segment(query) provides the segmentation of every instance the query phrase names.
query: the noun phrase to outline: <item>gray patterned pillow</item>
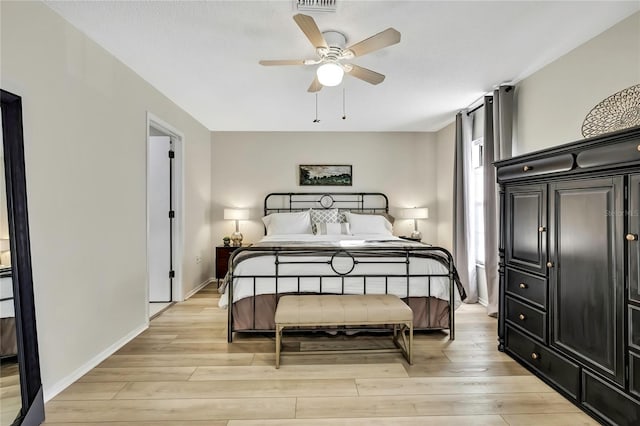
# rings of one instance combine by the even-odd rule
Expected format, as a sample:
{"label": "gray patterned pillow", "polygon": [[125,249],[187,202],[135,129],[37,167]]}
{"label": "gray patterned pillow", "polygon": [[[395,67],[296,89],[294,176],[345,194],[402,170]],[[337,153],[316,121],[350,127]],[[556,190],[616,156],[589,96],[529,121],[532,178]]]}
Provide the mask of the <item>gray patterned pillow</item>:
{"label": "gray patterned pillow", "polygon": [[317,229],[316,224],[319,223],[324,223],[331,222],[333,223],[338,222],[338,209],[321,209],[317,210],[311,209],[310,210],[312,229],[313,233],[317,233]]}

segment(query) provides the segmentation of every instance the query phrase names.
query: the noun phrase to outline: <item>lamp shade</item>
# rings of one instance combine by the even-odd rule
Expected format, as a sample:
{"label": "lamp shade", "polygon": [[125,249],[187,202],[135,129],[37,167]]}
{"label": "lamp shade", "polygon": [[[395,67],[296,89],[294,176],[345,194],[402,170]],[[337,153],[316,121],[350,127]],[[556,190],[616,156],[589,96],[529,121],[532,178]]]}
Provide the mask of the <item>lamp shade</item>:
{"label": "lamp shade", "polygon": [[330,87],[339,85],[342,81],[344,71],[341,66],[335,63],[330,62],[322,65],[318,67],[317,72],[317,77],[319,82],[324,86]]}
{"label": "lamp shade", "polygon": [[10,250],[10,241],[7,237],[7,239],[2,238],[4,239],[0,239],[0,252],[2,252]]}
{"label": "lamp shade", "polygon": [[249,209],[239,209],[225,208],[224,211],[224,219],[235,220],[245,220],[249,219]]}
{"label": "lamp shade", "polygon": [[429,217],[429,213],[428,208],[407,208],[400,211],[400,216],[405,219],[426,219]]}

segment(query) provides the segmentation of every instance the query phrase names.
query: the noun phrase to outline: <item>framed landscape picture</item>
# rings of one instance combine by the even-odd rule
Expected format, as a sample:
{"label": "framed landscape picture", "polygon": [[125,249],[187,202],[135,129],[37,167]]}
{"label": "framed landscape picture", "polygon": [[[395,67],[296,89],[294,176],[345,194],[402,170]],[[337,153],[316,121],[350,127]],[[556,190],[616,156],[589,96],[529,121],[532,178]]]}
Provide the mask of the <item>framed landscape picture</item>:
{"label": "framed landscape picture", "polygon": [[303,186],[314,185],[339,186],[352,186],[352,165],[299,165],[299,185]]}

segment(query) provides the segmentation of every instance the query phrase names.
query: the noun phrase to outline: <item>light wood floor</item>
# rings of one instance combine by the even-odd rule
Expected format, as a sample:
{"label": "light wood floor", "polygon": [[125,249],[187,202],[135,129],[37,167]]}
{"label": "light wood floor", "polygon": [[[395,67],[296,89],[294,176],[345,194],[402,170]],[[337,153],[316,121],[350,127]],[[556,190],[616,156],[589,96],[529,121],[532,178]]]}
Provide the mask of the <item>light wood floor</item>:
{"label": "light wood floor", "polygon": [[19,373],[16,357],[6,359],[0,360],[0,425],[10,425],[18,415],[21,407]]}
{"label": "light wood floor", "polygon": [[[400,354],[283,355],[281,369],[274,369],[274,341],[273,337],[239,336],[232,345],[226,342],[226,311],[217,307],[218,295],[214,286],[209,286],[187,301],[174,305],[151,322],[150,328],[45,405],[47,425],[61,424],[153,426],[196,425],[220,426],[279,425],[325,426],[332,425],[572,425],[596,425],[591,419],[496,348],[496,320],[486,316],[481,305],[465,305],[457,311],[457,340],[450,343],[446,332],[416,335],[413,366],[408,365]],[[285,337],[285,351],[310,351],[329,346],[347,348],[354,345],[387,346],[390,340],[383,336],[321,336]]]}

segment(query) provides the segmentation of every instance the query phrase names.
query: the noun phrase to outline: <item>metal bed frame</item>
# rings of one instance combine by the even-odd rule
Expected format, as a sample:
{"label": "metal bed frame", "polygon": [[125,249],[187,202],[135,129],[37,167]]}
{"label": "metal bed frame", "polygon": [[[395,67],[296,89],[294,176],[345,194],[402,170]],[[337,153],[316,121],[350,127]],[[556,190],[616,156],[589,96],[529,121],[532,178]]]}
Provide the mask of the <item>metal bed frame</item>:
{"label": "metal bed frame", "polygon": [[271,193],[266,196],[264,202],[264,215],[279,212],[293,212],[306,210],[312,208],[317,209],[342,208],[349,211],[364,213],[389,213],[388,197],[382,193],[347,192],[333,193],[319,193],[305,192],[303,193]]}
{"label": "metal bed frame", "polygon": [[[227,281],[229,298],[228,307],[228,342],[232,342],[234,332],[269,332],[274,330],[256,329],[256,280],[266,278],[275,280],[275,297],[277,301],[280,296],[288,293],[279,292],[278,285],[281,279],[297,280],[297,294],[304,294],[300,288],[302,279],[308,280],[312,279],[317,280],[317,293],[322,293],[324,279],[341,280],[341,291],[337,294],[345,294],[345,279],[358,278],[362,283],[362,294],[367,294],[367,279],[372,278],[384,279],[386,294],[388,291],[389,279],[406,279],[406,294],[409,299],[410,287],[417,283],[410,283],[412,278],[425,278],[428,296],[430,294],[432,278],[440,277],[449,279],[449,340],[455,340],[455,326],[454,309],[456,285],[456,275],[453,257],[445,248],[428,246],[366,247],[349,248],[339,247],[316,247],[304,246],[301,242],[301,246],[263,247],[239,247],[230,257]],[[388,213],[388,198],[383,193],[271,193],[266,196],[264,204],[264,213],[304,211],[310,208],[320,209],[337,208],[356,213]],[[234,330],[233,299],[235,279],[251,279],[253,284],[252,310],[253,318],[253,329]],[[257,254],[274,256],[275,273],[267,275],[238,275],[234,273],[236,259],[240,254]],[[448,269],[446,274],[419,274],[410,272],[410,262],[412,258],[431,258],[440,262]],[[374,264],[405,265],[404,273],[372,274],[353,274],[356,264]],[[307,275],[292,275],[282,271],[285,265],[302,265],[324,264],[330,267],[327,273]],[[416,327],[415,330],[441,330],[446,328],[431,325],[430,302],[426,302],[428,323],[426,327]],[[304,260],[312,256],[314,260]]]}

